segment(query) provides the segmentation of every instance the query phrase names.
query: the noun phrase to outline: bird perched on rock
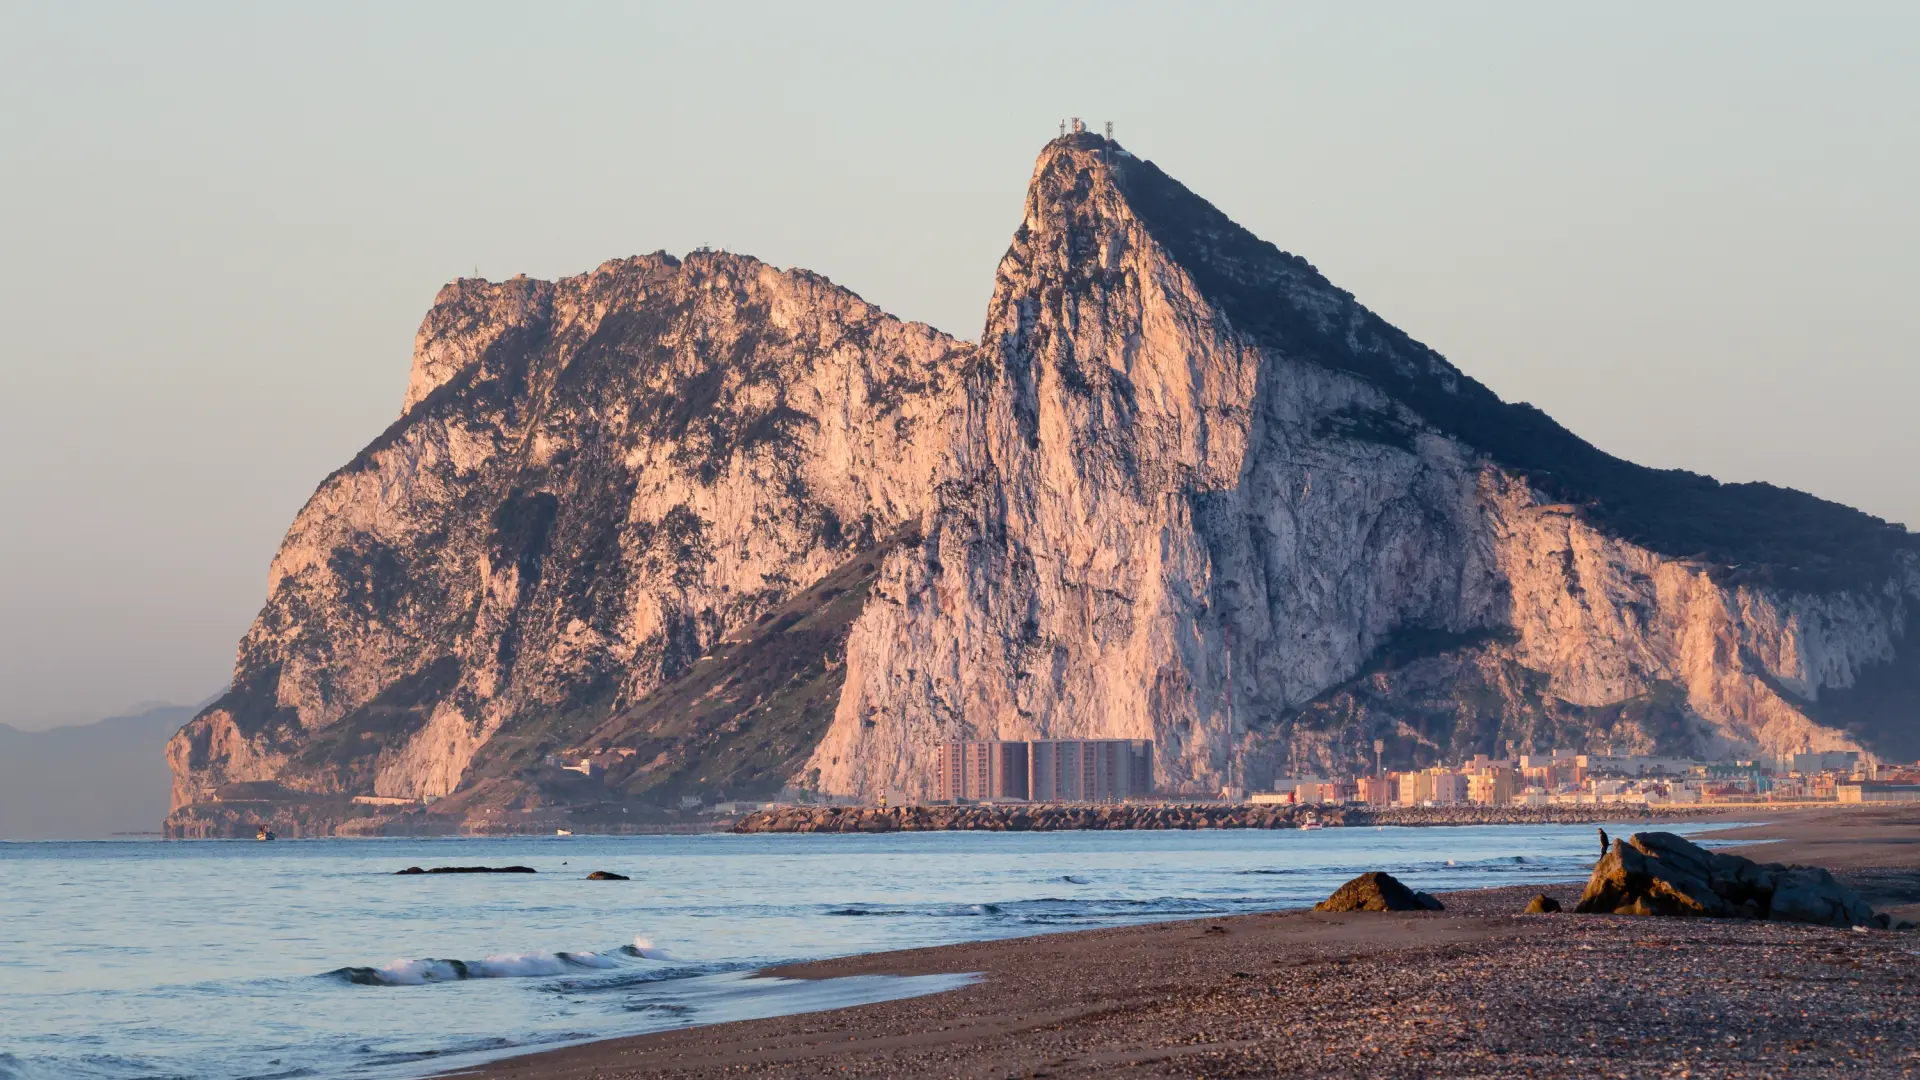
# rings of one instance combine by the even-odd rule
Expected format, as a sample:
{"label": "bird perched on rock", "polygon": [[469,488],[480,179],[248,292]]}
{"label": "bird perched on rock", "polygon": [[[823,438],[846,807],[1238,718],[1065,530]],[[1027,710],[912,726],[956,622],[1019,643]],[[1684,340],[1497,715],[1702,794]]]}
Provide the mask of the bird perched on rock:
{"label": "bird perched on rock", "polygon": [[1600,848],[1600,854],[1603,858],[1607,853],[1610,847],[1610,843],[1608,835],[1603,826],[1598,829]]}

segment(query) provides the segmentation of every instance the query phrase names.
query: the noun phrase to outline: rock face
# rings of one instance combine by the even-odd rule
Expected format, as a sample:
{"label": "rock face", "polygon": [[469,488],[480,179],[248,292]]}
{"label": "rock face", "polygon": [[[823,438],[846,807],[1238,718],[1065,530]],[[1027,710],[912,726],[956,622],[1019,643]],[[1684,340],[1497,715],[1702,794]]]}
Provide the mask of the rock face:
{"label": "rock face", "polygon": [[[1794,491],[1645,469],[1602,454],[1527,405],[1510,405],[1118,144],[1075,134],[1042,152],[977,345],[893,319],[819,277],[720,252],[624,259],[560,282],[463,280],[444,289],[421,327],[402,417],[321,487],[296,519],[269,573],[267,604],[241,644],[232,689],[169,744],[176,810],[210,803],[225,784],[269,782],[303,795],[438,799],[434,812],[469,821],[550,804],[767,793],[789,784],[832,794],[925,796],[932,747],[949,738],[1151,737],[1161,786],[1216,789],[1234,758],[1254,785],[1279,770],[1349,771],[1380,737],[1401,765],[1527,745],[1702,753],[1866,746],[1900,758],[1919,754],[1920,651],[1907,635],[1920,593],[1920,544],[1902,528]],[[562,772],[548,754],[611,751],[600,771]]]}
{"label": "rock face", "polygon": [[1673,916],[1736,917],[1801,922],[1840,927],[1861,926],[1888,927],[1889,920],[1874,913],[1864,900],[1822,868],[1762,864],[1728,853],[1710,852],[1668,832],[1640,833],[1614,843],[1612,850],[1597,863],[1575,912]]}
{"label": "rock face", "polygon": [[1413,891],[1391,875],[1383,872],[1370,872],[1361,875],[1344,884],[1325,900],[1316,904],[1312,910],[1323,912],[1383,911],[1441,911],[1445,907],[1429,893]]}

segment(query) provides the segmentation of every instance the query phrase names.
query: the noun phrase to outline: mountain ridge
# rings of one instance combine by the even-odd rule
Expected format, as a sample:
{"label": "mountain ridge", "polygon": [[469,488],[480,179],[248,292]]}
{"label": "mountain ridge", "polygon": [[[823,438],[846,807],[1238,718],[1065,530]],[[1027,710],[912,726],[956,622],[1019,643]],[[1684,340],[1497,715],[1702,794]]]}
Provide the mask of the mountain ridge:
{"label": "mountain ridge", "polygon": [[170,738],[201,706],[140,703],[124,714],[88,723],[27,731],[0,723],[0,840],[81,840],[105,838],[115,833],[152,832],[167,808],[169,779],[162,750]]}
{"label": "mountain ridge", "polygon": [[[311,794],[449,798],[486,779],[491,813],[559,811],[588,797],[544,761],[555,751],[622,749],[679,779],[664,787],[623,767],[589,795],[605,803],[704,790],[680,757],[746,723],[742,711],[704,711],[701,731],[615,724],[736,640],[785,656],[761,618],[857,565],[861,605],[793,676],[813,701],[833,687],[833,716],[800,767],[733,788],[759,794],[790,784],[842,795],[922,795],[930,747],[949,738],[1108,735],[1157,739],[1161,784],[1207,791],[1237,759],[1253,774],[1353,767],[1359,747],[1384,734],[1397,761],[1550,732],[1618,742],[1775,752],[1807,743],[1909,747],[1912,727],[1885,709],[1836,705],[1860,678],[1910,667],[1909,602],[1920,595],[1920,540],[1875,518],[1796,492],[1635,466],[1597,450],[1527,405],[1511,405],[1144,161],[1095,136],[1065,136],[1043,151],[978,344],[895,319],[819,276],[724,253],[640,256],[557,282],[450,283],[422,324],[401,418],[317,490],[273,563],[267,607],[242,644],[233,693],[192,721],[170,747],[177,817],[230,783],[271,782]],[[1476,640],[1416,657],[1425,675],[1335,708],[1326,698],[1407,633]],[[517,758],[467,775],[496,737],[511,737]],[[1227,649],[1243,723],[1225,727]],[[786,691],[762,685],[739,709],[762,709]],[[704,694],[754,682],[735,670]]]}

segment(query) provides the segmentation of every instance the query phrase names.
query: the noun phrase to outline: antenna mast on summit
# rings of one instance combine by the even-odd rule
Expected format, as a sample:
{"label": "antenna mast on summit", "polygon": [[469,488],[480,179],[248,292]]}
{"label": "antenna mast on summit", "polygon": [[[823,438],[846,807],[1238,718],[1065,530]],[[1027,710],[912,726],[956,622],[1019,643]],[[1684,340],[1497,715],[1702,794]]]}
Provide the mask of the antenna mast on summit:
{"label": "antenna mast on summit", "polygon": [[1059,123],[1059,134],[1063,139],[1066,134],[1067,122],[1064,118]]}

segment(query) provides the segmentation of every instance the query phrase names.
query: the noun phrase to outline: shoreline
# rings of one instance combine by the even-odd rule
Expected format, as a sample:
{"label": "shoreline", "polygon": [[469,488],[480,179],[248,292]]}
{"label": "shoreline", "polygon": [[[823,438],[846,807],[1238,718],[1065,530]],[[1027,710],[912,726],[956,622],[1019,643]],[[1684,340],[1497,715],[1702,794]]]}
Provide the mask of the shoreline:
{"label": "shoreline", "polygon": [[[1446,1074],[1642,1075],[1689,1069],[1693,1075],[1847,1075],[1920,1063],[1920,981],[1915,934],[1737,921],[1519,914],[1530,896],[1541,891],[1571,907],[1585,881],[1447,892],[1442,913],[1330,914],[1293,910],[1097,929],[849,956],[764,969],[755,976],[821,980],[860,975],[980,974],[965,988],[844,1009],[678,1029],[533,1052],[443,1074],[485,1080],[607,1080],[624,1077],[898,1075],[1184,1076],[1188,1075],[1419,1076]],[[1713,839],[1759,841],[1741,852],[1766,861],[1814,861],[1815,854],[1880,908],[1920,904],[1920,807],[1889,810],[1801,811],[1709,833]]]}
{"label": "shoreline", "polygon": [[1297,829],[1310,816],[1328,827],[1402,826],[1407,827],[1443,827],[1477,825],[1568,825],[1622,822],[1679,823],[1716,817],[1749,816],[1757,809],[1788,813],[1799,807],[1767,807],[1754,804],[1719,804],[1651,807],[1645,804],[1623,803],[1536,807],[1462,805],[1445,807],[1379,807],[1359,805],[1256,805],[1242,803],[1010,804],[951,806],[862,807],[858,806],[790,807],[750,812],[727,830],[737,834],[879,833],[969,831],[1011,832],[1228,829]]}

